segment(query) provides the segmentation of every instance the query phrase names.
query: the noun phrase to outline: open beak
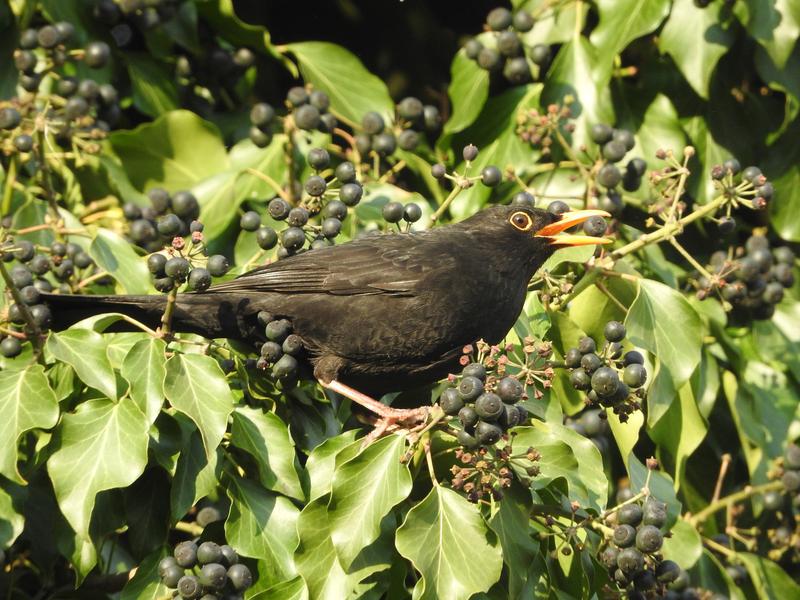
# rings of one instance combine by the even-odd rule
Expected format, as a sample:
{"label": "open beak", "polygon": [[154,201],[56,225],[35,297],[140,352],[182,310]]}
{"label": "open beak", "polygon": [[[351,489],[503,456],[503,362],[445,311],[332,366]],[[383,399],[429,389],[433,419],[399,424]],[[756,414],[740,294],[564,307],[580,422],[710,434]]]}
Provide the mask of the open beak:
{"label": "open beak", "polygon": [[550,238],[550,245],[567,246],[576,246],[600,244],[607,244],[612,242],[612,240],[604,237],[596,237],[584,235],[575,235],[561,233],[574,226],[581,224],[591,217],[596,216],[607,218],[611,216],[608,212],[600,210],[578,210],[563,213],[560,220],[544,227],[535,233],[535,237]]}

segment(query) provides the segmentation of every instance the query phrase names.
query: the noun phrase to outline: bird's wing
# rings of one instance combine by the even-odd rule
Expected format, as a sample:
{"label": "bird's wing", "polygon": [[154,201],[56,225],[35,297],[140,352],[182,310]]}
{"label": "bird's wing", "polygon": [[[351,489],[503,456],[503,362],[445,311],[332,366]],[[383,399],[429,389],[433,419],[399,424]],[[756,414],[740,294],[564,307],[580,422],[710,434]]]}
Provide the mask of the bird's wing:
{"label": "bird's wing", "polygon": [[415,295],[421,280],[440,270],[454,268],[455,258],[441,249],[438,244],[425,235],[409,234],[397,234],[361,239],[337,246],[302,253],[253,270],[235,279],[212,287],[208,292],[225,292],[324,293],[338,295],[387,294],[396,295]]}

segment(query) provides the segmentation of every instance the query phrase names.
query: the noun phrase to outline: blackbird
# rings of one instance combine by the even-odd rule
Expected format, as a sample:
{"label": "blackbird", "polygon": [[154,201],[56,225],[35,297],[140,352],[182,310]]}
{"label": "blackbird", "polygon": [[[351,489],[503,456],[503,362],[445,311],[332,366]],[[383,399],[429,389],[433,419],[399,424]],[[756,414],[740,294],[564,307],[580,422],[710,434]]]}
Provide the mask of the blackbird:
{"label": "blackbird", "polygon": [[[598,210],[569,211],[559,216],[540,209],[516,206],[493,206],[461,222],[420,232],[365,237],[343,244],[298,254],[253,270],[202,292],[178,295],[171,323],[175,331],[194,332],[209,338],[235,338],[257,343],[265,338],[256,316],[261,310],[291,321],[294,332],[302,338],[315,376],[322,385],[353,400],[391,422],[417,418],[425,411],[393,409],[375,400],[375,396],[436,381],[456,369],[463,347],[480,339],[497,344],[511,328],[522,310],[529,280],[558,247],[606,243],[609,239],[561,233],[595,215],[609,216]],[[100,312],[120,312],[156,328],[167,303],[164,296],[102,296],[48,295],[57,330]]]}

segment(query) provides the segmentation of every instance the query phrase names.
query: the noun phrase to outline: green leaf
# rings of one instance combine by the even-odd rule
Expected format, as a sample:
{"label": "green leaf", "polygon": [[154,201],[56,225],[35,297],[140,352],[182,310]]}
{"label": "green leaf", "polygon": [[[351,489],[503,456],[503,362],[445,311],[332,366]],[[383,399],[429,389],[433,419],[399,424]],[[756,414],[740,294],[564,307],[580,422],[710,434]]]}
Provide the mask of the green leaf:
{"label": "green leaf", "polygon": [[[702,323],[699,316],[682,294],[671,288],[658,282],[642,278],[639,283],[639,293],[630,308],[625,323],[630,341],[636,345],[646,349],[656,355],[660,362],[660,375],[669,379],[674,389],[679,389],[681,385],[687,381],[700,361],[700,351],[702,344]],[[652,426],[664,415],[673,398],[669,397],[648,397],[648,421]]]}
{"label": "green leaf", "polygon": [[736,7],[741,8],[746,14],[744,22],[751,35],[766,49],[776,66],[780,69],[784,67],[800,35],[800,9],[793,0],[746,0]]}
{"label": "green leaf", "polygon": [[117,130],[108,137],[111,147],[119,159],[132,184],[139,190],[160,186],[172,192],[190,188],[198,182],[226,170],[230,164],[218,129],[192,112],[184,110],[176,110],[165,114],[153,121],[129,131]]}
{"label": "green leaf", "polygon": [[562,4],[553,4],[548,0],[528,0],[524,2],[512,2],[512,4],[521,4],[520,8],[532,12],[539,13],[534,26],[529,32],[519,35],[527,46],[533,46],[537,44],[559,44],[567,42],[573,38],[576,22],[585,23],[589,7],[586,3],[571,2]]}
{"label": "green leaf", "polygon": [[360,552],[379,537],[382,521],[392,508],[408,496],[411,490],[412,480],[407,465],[400,462],[405,450],[405,438],[401,436],[389,436],[371,444],[350,460],[336,465],[328,507],[328,519],[332,541],[343,567],[348,570]]}
{"label": "green leaf", "polygon": [[272,413],[240,405],[234,410],[231,434],[231,444],[247,452],[256,460],[261,484],[266,488],[302,501],[305,497],[298,473],[299,467],[293,442],[287,426],[279,417]]}
{"label": "green leaf", "polygon": [[596,49],[582,36],[575,40],[569,41],[561,47],[548,72],[542,96],[541,105],[545,106],[552,103],[561,104],[566,96],[572,96],[575,100],[571,106],[576,128],[572,135],[573,145],[590,144],[589,127],[596,123],[613,123],[615,118],[609,87],[602,79],[601,65]]}
{"label": "green leaf", "polygon": [[[456,53],[451,66],[451,79],[448,91],[451,103],[451,114],[443,128],[442,139],[447,140],[452,134],[460,131],[471,125],[479,115],[488,97],[489,89],[489,72],[479,67],[476,62],[468,58],[462,50]],[[442,145],[441,141],[436,145]]]}
{"label": "green leaf", "polygon": [[378,541],[363,551],[347,573],[341,566],[331,539],[326,507],[329,498],[323,497],[312,501],[303,508],[297,523],[297,529],[300,540],[300,544],[295,554],[296,568],[307,584],[310,598],[322,600],[335,600],[360,598],[376,584],[363,582],[376,572],[388,570],[396,558],[386,540],[390,538],[395,526],[392,518],[388,516],[384,526],[384,533]]}
{"label": "green leaf", "polygon": [[116,377],[107,355],[107,341],[99,333],[86,329],[72,329],[50,335],[46,348],[55,358],[68,364],[72,367],[81,381],[112,399],[117,397]]}
{"label": "green leaf", "polygon": [[148,424],[146,417],[130,398],[124,397],[116,403],[106,400],[90,400],[79,405],[75,412],[64,416],[56,432],[54,443],[56,449],[47,462],[47,467],[60,509],[75,532],[85,540],[89,540],[89,526],[96,495],[104,490],[129,486],[141,475],[147,462]]}
{"label": "green leaf", "polygon": [[528,504],[508,493],[499,504],[499,508],[489,522],[489,527],[495,532],[501,545],[504,562],[507,566],[509,585],[509,598],[521,598],[520,594],[526,582],[532,575],[528,567],[533,564],[539,550],[540,542],[532,537],[533,530],[530,526],[528,514]]}
{"label": "green leaf", "polygon": [[331,489],[337,455],[347,447],[351,456],[355,455],[362,442],[355,443],[356,430],[349,430],[337,436],[328,439],[313,449],[309,456],[305,466],[309,476],[310,486],[309,499],[313,500],[328,494]]}
{"label": "green leaf", "polygon": [[166,362],[165,394],[172,406],[193,420],[201,432],[207,457],[211,457],[219,444],[227,428],[227,420],[233,409],[234,399],[224,375],[216,360],[208,356],[196,354],[176,354]]}
{"label": "green leaf", "polygon": [[249,597],[249,600],[308,600],[309,597],[308,590],[302,577],[299,576],[291,580],[277,584],[263,591],[257,593]]}
{"label": "green leaf", "polygon": [[370,111],[376,111],[382,114],[384,118],[391,121],[394,113],[394,104],[383,81],[368,71],[357,57],[341,46],[326,42],[299,42],[285,45],[285,49],[293,54],[298,62],[301,73],[305,81],[328,94],[331,101],[331,112],[350,126],[358,127],[364,114]]}
{"label": "green leaf", "polygon": [[695,527],[686,521],[679,519],[670,530],[672,536],[664,538],[663,553],[665,558],[675,561],[680,567],[687,570],[693,567],[701,557],[703,550],[702,540],[700,535]]}
{"label": "green leaf", "polygon": [[24,482],[17,468],[19,438],[24,433],[33,429],[50,429],[56,425],[59,415],[58,402],[41,365],[35,364],[23,369],[0,371],[0,413],[4,416],[0,425],[0,438],[5,441],[0,448],[0,474],[18,483]]}
{"label": "green leaf", "polygon": [[474,594],[487,591],[500,577],[502,566],[501,550],[496,540],[490,539],[488,529],[478,507],[453,490],[436,485],[425,498],[410,510],[396,535],[396,547],[400,554],[412,562],[422,577],[417,583],[413,596],[417,600],[447,598],[451,600],[466,600]]}
{"label": "green leaf", "polygon": [[234,222],[238,222],[237,207],[246,200],[274,196],[275,191],[260,179],[245,171],[252,169],[269,176],[277,182],[282,182],[286,171],[286,164],[283,149],[286,137],[281,134],[275,136],[272,143],[267,147],[262,149],[256,147],[249,139],[241,141],[232,148],[228,157],[230,164],[228,169],[204,180],[191,189],[201,205],[200,219],[205,225],[204,234],[208,240],[213,240],[227,230]]}
{"label": "green leaf", "polygon": [[591,35],[591,42],[597,48],[599,81],[606,82],[610,80],[615,58],[633,40],[653,31],[657,28],[670,12],[670,0],[597,0],[596,5],[601,20]]}
{"label": "green leaf", "polygon": [[669,406],[663,416],[654,427],[649,428],[649,435],[658,445],[660,451],[666,450],[674,462],[674,476],[676,489],[680,489],[684,479],[687,460],[705,438],[708,429],[706,421],[700,413],[690,382],[686,382],[680,389],[677,398]]}
{"label": "green leaf", "polygon": [[742,552],[737,554],[737,558],[744,563],[759,599],[772,600],[781,600],[800,597],[800,585],[787,574],[778,564],[754,554]]}
{"label": "green leaf", "polygon": [[165,367],[166,359],[165,355],[166,345],[163,340],[148,337],[135,343],[125,357],[120,370],[121,374],[131,385],[130,394],[147,418],[149,423],[153,423],[158,416],[164,401],[164,383],[166,371]]}
{"label": "green leaf", "polygon": [[797,217],[800,206],[800,166],[792,166],[776,179],[771,179],[775,189],[775,194],[778,200],[770,204],[770,211],[771,223],[782,238],[791,241],[800,242],[800,221]]}
{"label": "green leaf", "polygon": [[9,548],[14,541],[22,534],[26,524],[24,515],[21,512],[28,497],[28,488],[18,488],[13,484],[5,484],[4,487],[11,488],[12,492],[8,492],[6,489],[0,488],[0,545],[5,548]]}
{"label": "green leaf", "polygon": [[532,480],[532,488],[536,490],[548,487],[553,481],[564,478],[569,489],[569,498],[580,503],[581,507],[599,512],[604,509],[608,495],[608,482],[604,473],[601,455],[592,441],[576,432],[557,423],[533,421],[532,426],[518,427],[514,429],[513,450],[515,454],[525,453],[530,446],[541,452],[541,458],[536,464],[540,469],[540,474]]}
{"label": "green leaf", "polygon": [[108,272],[122,287],[124,292],[131,294],[147,294],[153,291],[150,281],[150,276],[145,263],[136,253],[128,242],[112,231],[100,228],[90,246],[89,253],[96,263],[98,267]]}
{"label": "green leaf", "polygon": [[692,0],[675,0],[671,13],[659,37],[659,49],[672,57],[678,68],[691,86],[701,97],[708,98],[710,81],[716,65],[721,57],[727,52],[735,38],[731,31],[722,27],[720,21],[721,4],[713,3],[704,8],[698,8]]}
{"label": "green leaf", "polygon": [[228,494],[231,501],[231,508],[225,524],[226,540],[241,554],[266,561],[267,575],[273,584],[292,578],[297,573],[293,559],[293,554],[299,540],[296,527],[299,511],[288,499],[267,490],[250,480],[234,477],[229,479]]}
{"label": "green leaf", "polygon": [[120,600],[160,600],[170,595],[170,590],[160,582],[160,577],[158,573],[158,564],[162,558],[166,555],[162,549],[151,554],[142,561],[138,566],[134,575],[127,583],[120,594]]}
{"label": "green leaf", "polygon": [[179,521],[198,500],[214,493],[218,487],[217,468],[220,459],[218,453],[214,453],[209,460],[204,451],[202,437],[198,431],[194,431],[189,435],[188,443],[184,444],[178,458],[170,491],[170,510],[172,521]]}
{"label": "green leaf", "polygon": [[155,60],[152,56],[134,53],[126,53],[125,58],[132,87],[133,104],[143,113],[154,118],[179,107],[179,103],[174,74],[169,71],[163,64]]}

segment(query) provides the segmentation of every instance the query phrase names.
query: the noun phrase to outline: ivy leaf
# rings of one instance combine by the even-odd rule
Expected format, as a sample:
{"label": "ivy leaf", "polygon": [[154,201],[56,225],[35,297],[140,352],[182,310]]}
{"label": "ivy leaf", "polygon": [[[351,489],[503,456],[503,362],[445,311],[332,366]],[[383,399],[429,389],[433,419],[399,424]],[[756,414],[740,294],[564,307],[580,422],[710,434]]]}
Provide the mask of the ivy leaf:
{"label": "ivy leaf", "polygon": [[178,97],[174,75],[167,70],[164,65],[148,55],[133,53],[127,53],[125,58],[132,87],[133,104],[142,112],[151,117],[157,117],[179,107]]}
{"label": "ivy leaf", "polygon": [[46,345],[47,350],[57,359],[70,365],[83,383],[101,392],[109,398],[115,399],[117,395],[116,376],[107,355],[107,340],[97,332],[86,329],[72,329],[61,332],[51,334]]}
{"label": "ivy leaf", "polygon": [[5,484],[3,488],[11,488],[11,493],[5,489],[0,488],[0,545],[5,548],[9,548],[14,541],[22,534],[26,524],[24,515],[15,508],[16,503],[20,511],[29,497],[28,487],[18,487],[13,484]]}
{"label": "ivy leaf", "polygon": [[466,600],[474,594],[487,591],[500,577],[502,566],[501,550],[496,540],[490,540],[487,526],[477,506],[471,503],[455,491],[436,485],[425,498],[411,509],[396,534],[396,547],[400,554],[412,562],[422,576],[415,587],[413,596],[417,600],[444,598],[452,600]]}
{"label": "ivy leaf", "polygon": [[533,421],[532,426],[518,427],[514,429],[513,450],[515,454],[525,453],[530,446],[541,452],[541,459],[535,463],[540,469],[540,473],[532,482],[533,489],[543,489],[554,481],[562,478],[567,482],[570,498],[579,502],[582,507],[600,512],[604,509],[608,495],[608,483],[603,470],[602,459],[598,450],[591,440],[560,424],[538,421]]}
{"label": "ivy leaf", "polygon": [[[678,389],[689,379],[700,360],[700,352],[702,344],[702,323],[699,316],[682,294],[667,286],[653,280],[641,279],[639,283],[639,293],[630,308],[625,323],[630,341],[656,355],[660,362],[661,375],[669,379],[674,389]],[[672,397],[651,398],[648,403],[649,409],[648,420],[652,427],[663,416],[672,401]]]}
{"label": "ivy leaf", "polygon": [[212,357],[196,354],[176,354],[166,362],[166,375],[164,390],[166,397],[173,406],[193,420],[201,432],[207,457],[211,457],[219,444],[227,428],[227,420],[233,409],[234,399],[224,375],[217,362]]}
{"label": "ivy leaf", "polygon": [[295,56],[304,80],[329,95],[331,102],[331,111],[337,117],[351,126],[358,127],[364,114],[370,111],[377,111],[388,121],[392,120],[394,112],[394,104],[384,83],[379,78],[368,71],[357,57],[341,46],[332,43],[315,41],[287,44],[284,48]]}
{"label": "ivy leaf", "polygon": [[742,552],[736,556],[744,563],[759,599],[780,600],[800,597],[800,585],[795,581],[778,565],[774,562],[754,554]]}
{"label": "ivy leaf", "polygon": [[508,493],[499,504],[499,508],[489,522],[489,527],[495,532],[501,545],[504,562],[507,566],[509,585],[509,598],[520,598],[522,590],[531,574],[527,568],[533,564],[539,550],[540,543],[531,536],[532,530],[529,523],[528,506],[512,495]]}
{"label": "ivy leaf", "polygon": [[597,48],[598,62],[598,80],[605,83],[610,80],[615,58],[633,40],[655,30],[670,12],[670,0],[598,0],[596,3],[600,21],[598,25],[591,34],[591,42]]}
{"label": "ivy leaf", "polygon": [[795,218],[800,207],[800,167],[794,165],[776,179],[772,180],[779,201],[770,203],[770,210],[771,222],[780,236],[784,239],[796,242],[800,241],[800,219]]}
{"label": "ivy leaf", "polygon": [[213,125],[187,110],[176,110],[164,114],[152,122],[141,125],[133,130],[118,130],[108,136],[111,147],[119,159],[132,184],[139,190],[160,186],[171,192],[190,188],[200,181],[226,170],[230,164],[219,130]]}
{"label": "ivy leaf", "polygon": [[389,436],[371,444],[352,459],[336,465],[328,507],[328,518],[332,542],[344,568],[348,569],[360,552],[379,537],[381,522],[394,506],[407,497],[411,490],[412,480],[408,468],[401,460],[405,447],[405,438],[401,436]]}
{"label": "ivy leaf", "polygon": [[164,401],[164,383],[166,372],[165,364],[166,360],[165,354],[166,344],[162,340],[150,336],[135,343],[125,357],[120,370],[121,374],[131,385],[130,394],[152,425],[158,416]]}
{"label": "ivy leaf", "polygon": [[148,428],[147,419],[131,398],[123,397],[116,403],[104,399],[87,401],[79,405],[75,412],[64,416],[57,430],[53,444],[55,450],[46,463],[60,509],[78,536],[88,541],[90,520],[97,494],[105,490],[129,486],[141,475],[147,462]]}
{"label": "ivy leaf", "polygon": [[261,484],[268,489],[281,493],[301,501],[305,498],[298,472],[300,467],[296,457],[294,445],[288,428],[284,422],[274,414],[253,408],[242,406],[236,408],[233,414],[233,423],[231,433],[231,444],[247,452],[256,460]]}
{"label": "ivy leaf", "polygon": [[360,447],[361,441],[355,442],[356,430],[349,430],[339,435],[330,438],[313,449],[309,456],[305,466],[309,476],[310,487],[309,499],[313,500],[328,494],[331,488],[336,460],[339,453],[343,452],[345,448],[349,448],[348,456],[354,456]]}
{"label": "ivy leaf", "polygon": [[471,125],[479,115],[488,97],[489,89],[489,72],[480,68],[476,62],[468,58],[462,49],[454,57],[451,67],[451,79],[448,91],[451,103],[451,114],[443,128],[442,137],[436,145],[442,148],[452,134],[460,131]]}
{"label": "ivy leaf", "polygon": [[139,564],[133,577],[128,581],[120,594],[120,600],[159,600],[169,596],[170,590],[160,582],[160,577],[158,573],[158,565],[161,559],[166,555],[162,548],[160,550],[149,555]]}
{"label": "ivy leaf", "polygon": [[108,272],[122,287],[127,294],[147,294],[153,291],[150,281],[150,275],[144,262],[136,253],[128,242],[112,231],[100,228],[92,242],[89,248],[89,253],[96,263],[98,267]]}
{"label": "ivy leaf", "polygon": [[574,98],[571,109],[574,116],[576,129],[572,136],[574,147],[583,144],[590,145],[589,128],[594,123],[613,123],[615,118],[609,87],[599,76],[601,72],[600,62],[596,49],[582,36],[566,43],[561,47],[548,72],[540,105],[545,106],[552,103],[561,104],[567,95]]}
{"label": "ivy leaf", "polygon": [[567,42],[573,37],[576,21],[584,24],[589,7],[586,3],[569,3],[552,5],[548,0],[527,0],[521,3],[516,0],[511,4],[518,5],[520,9],[539,14],[532,29],[528,32],[519,35],[526,46],[533,46],[537,44],[559,44]]}
{"label": "ivy leaf", "polygon": [[695,527],[686,521],[679,519],[670,530],[671,536],[664,539],[663,552],[665,558],[675,561],[682,568],[687,570],[693,567],[701,557],[703,551],[703,547],[700,535]]}
{"label": "ivy leaf", "polygon": [[778,69],[783,69],[800,35],[800,10],[792,0],[747,0],[736,7],[738,14],[750,33],[767,51]]}
{"label": "ivy leaf", "polygon": [[47,429],[54,427],[58,421],[59,413],[58,402],[41,365],[35,364],[22,369],[0,371],[0,413],[4,416],[0,425],[0,439],[6,440],[0,451],[0,474],[20,484],[24,482],[17,468],[18,452],[18,440],[23,433],[36,428]]}
{"label": "ivy leaf", "polygon": [[218,453],[214,453],[209,460],[203,449],[202,437],[197,430],[191,432],[188,442],[184,444],[177,461],[175,471],[170,490],[170,510],[171,518],[175,522],[181,519],[198,500],[215,492],[218,486],[217,467],[219,460]]}
{"label": "ivy leaf", "polygon": [[298,542],[298,536],[296,527],[299,511],[288,499],[269,491],[252,481],[233,476],[229,480],[228,495],[231,501],[231,508],[225,524],[226,541],[243,555],[263,560],[267,566],[267,576],[273,584],[292,578],[296,573],[293,558],[293,554]]}
{"label": "ivy leaf", "polygon": [[695,91],[703,98],[708,98],[710,81],[719,59],[728,51],[735,37],[731,31],[722,27],[720,21],[721,4],[713,3],[704,8],[698,8],[692,0],[675,0],[670,16],[661,32],[658,44],[661,51],[670,55],[685,78]]}
{"label": "ivy leaf", "polygon": [[307,584],[310,598],[322,600],[340,600],[344,598],[358,598],[374,587],[375,583],[366,583],[366,579],[375,573],[387,570],[394,558],[391,553],[391,548],[384,540],[390,537],[389,529],[394,529],[394,523],[390,523],[391,527],[385,523],[384,536],[362,552],[347,572],[341,566],[331,539],[326,507],[328,500],[325,496],[312,501],[303,508],[297,523],[297,529],[300,540],[300,544],[295,554],[296,568]]}
{"label": "ivy leaf", "polygon": [[267,589],[250,596],[249,600],[308,600],[309,597],[308,590],[302,577],[299,576],[288,581],[279,583]]}

